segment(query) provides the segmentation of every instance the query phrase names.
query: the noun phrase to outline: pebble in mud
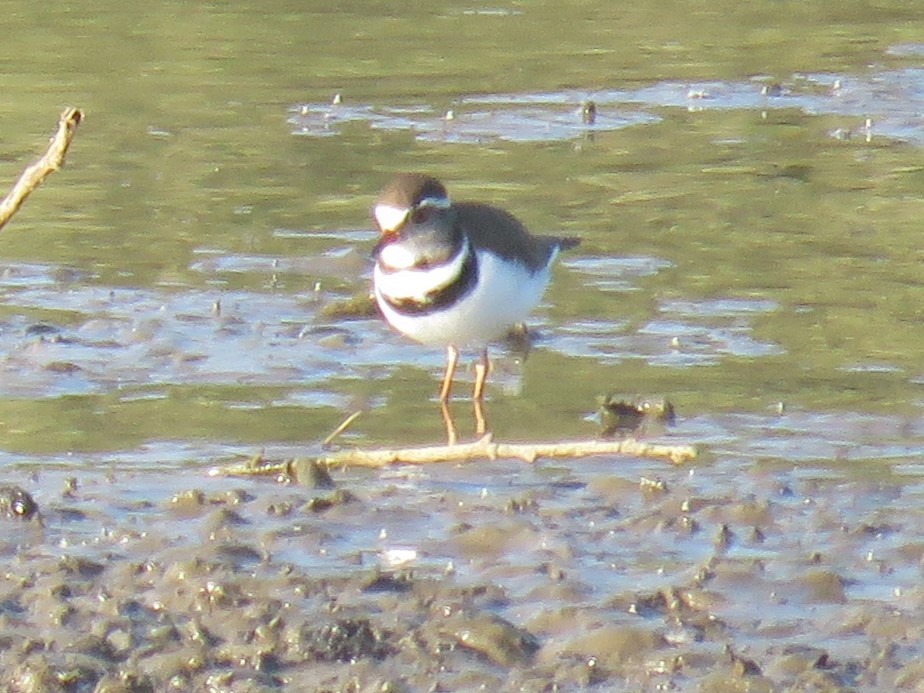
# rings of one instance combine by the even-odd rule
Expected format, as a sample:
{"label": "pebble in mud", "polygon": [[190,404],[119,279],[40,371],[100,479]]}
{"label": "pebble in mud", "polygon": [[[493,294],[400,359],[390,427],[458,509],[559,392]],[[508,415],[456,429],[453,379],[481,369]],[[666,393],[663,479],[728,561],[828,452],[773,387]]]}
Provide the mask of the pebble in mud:
{"label": "pebble in mud", "polygon": [[701,679],[702,683],[699,690],[717,693],[773,693],[776,689],[771,681],[761,674],[744,671],[739,667],[731,665],[726,668],[718,668]]}
{"label": "pebble in mud", "polygon": [[651,630],[642,627],[613,625],[602,627],[573,639],[568,645],[568,651],[587,657],[593,657],[604,670],[612,672],[626,672],[628,668],[639,664],[650,658],[659,650],[667,646],[666,641],[659,635]]}
{"label": "pebble in mud", "polygon": [[313,459],[297,458],[287,463],[286,475],[300,486],[316,489],[335,489],[336,485],[327,468]]}
{"label": "pebble in mud", "polygon": [[16,485],[3,483],[0,487],[0,517],[11,519],[19,519],[30,520],[38,515],[38,505],[27,491]]}
{"label": "pebble in mud", "polygon": [[793,685],[797,680],[805,681],[814,672],[828,670],[831,666],[827,652],[819,648],[808,646],[788,646],[783,648],[781,653],[765,667],[768,673],[773,675],[774,680],[785,682],[789,685]]}
{"label": "pebble in mud", "polygon": [[193,519],[207,513],[213,507],[219,507],[238,506],[252,499],[245,491],[232,489],[220,494],[208,495],[199,489],[191,488],[174,494],[169,501],[169,510],[178,517]]}
{"label": "pebble in mud", "polygon": [[179,515],[187,517],[195,517],[201,514],[207,501],[205,494],[200,489],[189,489],[173,496],[170,500],[170,506],[172,511]]}
{"label": "pebble in mud", "polygon": [[595,102],[591,100],[585,100],[581,106],[581,119],[584,124],[591,125],[596,122],[597,112],[597,107]]}
{"label": "pebble in mud", "polygon": [[791,589],[796,590],[801,588],[804,592],[804,600],[813,603],[844,603],[846,599],[845,587],[843,579],[835,573],[826,569],[817,569],[809,571],[791,583]]}
{"label": "pebble in mud", "polygon": [[381,659],[394,652],[394,647],[390,644],[391,634],[375,625],[367,618],[344,618],[320,625],[306,625],[300,633],[301,649],[305,655],[321,661],[336,662],[351,662],[366,658]]}
{"label": "pebble in mud", "polygon": [[671,426],[677,421],[674,406],[666,398],[655,398],[635,397],[613,394],[598,397],[598,413],[602,429],[599,436],[606,438],[617,436],[640,435],[656,435],[662,433],[667,426]]}
{"label": "pebble in mud", "polygon": [[538,639],[527,631],[494,614],[483,612],[473,614],[456,614],[446,623],[442,625],[442,631],[456,640],[461,646],[478,653],[496,664],[507,667],[528,662],[540,647]]}
{"label": "pebble in mud", "polygon": [[355,495],[347,490],[342,489],[338,489],[328,496],[319,496],[311,498],[304,506],[305,510],[316,513],[320,513],[337,506],[353,504],[358,501]]}
{"label": "pebble in mud", "polygon": [[72,657],[67,660],[60,656],[35,653],[10,670],[5,672],[0,678],[3,690],[18,693],[40,693],[73,690],[92,690],[93,682],[100,678],[99,667],[94,667],[84,657]]}

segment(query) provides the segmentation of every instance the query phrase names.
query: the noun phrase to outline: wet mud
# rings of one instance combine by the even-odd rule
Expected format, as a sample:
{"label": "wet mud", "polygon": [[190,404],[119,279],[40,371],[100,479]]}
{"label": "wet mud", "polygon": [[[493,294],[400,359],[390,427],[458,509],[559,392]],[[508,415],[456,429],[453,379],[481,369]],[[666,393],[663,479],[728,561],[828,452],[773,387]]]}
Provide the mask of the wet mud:
{"label": "wet mud", "polygon": [[307,472],[301,484],[252,479],[209,478],[203,468],[170,475],[47,471],[24,474],[4,497],[37,499],[36,513],[4,513],[0,589],[0,687],[9,691],[536,690],[919,690],[924,683],[924,592],[921,588],[921,491],[824,469],[765,468],[756,463],[736,472],[718,461],[681,469],[627,458],[527,464],[501,461],[380,471],[332,470],[331,481]]}

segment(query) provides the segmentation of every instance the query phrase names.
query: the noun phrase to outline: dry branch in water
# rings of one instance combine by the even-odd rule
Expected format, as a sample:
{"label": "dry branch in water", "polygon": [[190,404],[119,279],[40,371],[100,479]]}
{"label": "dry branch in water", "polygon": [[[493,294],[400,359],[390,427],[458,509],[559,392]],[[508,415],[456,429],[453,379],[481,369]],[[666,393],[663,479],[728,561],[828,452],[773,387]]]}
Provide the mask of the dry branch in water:
{"label": "dry branch in water", "polygon": [[64,159],[76,129],[84,117],[83,111],[76,108],[67,108],[60,116],[57,128],[45,152],[40,158],[25,169],[10,191],[0,203],[0,228],[2,228],[18,210],[31,192],[40,185],[50,173],[57,170],[63,165]]}
{"label": "dry branch in water", "polygon": [[[481,459],[519,459],[530,463],[541,457],[554,458],[574,458],[606,454],[665,459],[674,464],[681,464],[697,457],[695,447],[687,445],[667,445],[641,442],[633,439],[614,441],[593,440],[519,444],[495,443],[490,433],[473,443],[448,446],[430,446],[388,449],[350,449],[320,456],[317,462],[328,467],[343,466],[383,467],[392,464],[421,464],[445,462],[466,462]],[[245,463],[213,468],[209,475],[244,476],[289,474],[293,461],[266,463],[258,459]]]}

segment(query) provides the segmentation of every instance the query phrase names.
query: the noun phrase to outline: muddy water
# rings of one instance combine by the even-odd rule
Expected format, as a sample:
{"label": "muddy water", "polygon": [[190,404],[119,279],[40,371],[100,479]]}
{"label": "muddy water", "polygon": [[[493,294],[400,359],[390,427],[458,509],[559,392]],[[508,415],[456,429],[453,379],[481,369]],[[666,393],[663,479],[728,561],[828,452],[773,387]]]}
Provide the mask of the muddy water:
{"label": "muddy water", "polygon": [[[0,237],[0,484],[3,572],[0,582],[0,673],[4,689],[29,691],[264,690],[613,690],[916,690],[924,686],[922,615],[922,371],[920,242],[924,80],[920,12],[901,3],[745,7],[717,1],[647,7],[432,3],[413,9],[381,2],[343,11],[317,2],[125,8],[114,3],[10,7],[4,45],[3,176],[9,180],[41,148],[63,104],[89,112],[63,170],[50,177]],[[697,444],[701,457],[684,468],[634,458],[486,462],[383,470],[333,469],[332,487],[209,476],[208,469],[262,451],[271,458],[311,455],[347,413],[365,411],[339,443],[369,446],[435,442],[443,427],[432,398],[444,356],[406,343],[373,316],[347,316],[337,307],[369,287],[370,202],[391,171],[409,168],[435,172],[457,198],[476,197],[509,207],[536,231],[584,236],[582,247],[563,256],[545,301],[530,321],[536,340],[528,356],[499,344],[487,408],[492,428],[502,441],[594,437],[596,397],[613,392],[670,399],[679,418],[663,439]],[[467,401],[454,406],[463,437],[471,433]],[[587,100],[597,105],[594,123],[580,117]]]}

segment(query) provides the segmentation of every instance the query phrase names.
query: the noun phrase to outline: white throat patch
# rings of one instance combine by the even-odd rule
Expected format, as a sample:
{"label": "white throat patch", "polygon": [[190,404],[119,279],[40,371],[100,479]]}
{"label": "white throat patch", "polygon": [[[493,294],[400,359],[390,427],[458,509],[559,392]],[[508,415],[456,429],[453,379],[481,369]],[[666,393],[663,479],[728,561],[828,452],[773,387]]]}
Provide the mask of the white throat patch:
{"label": "white throat patch", "polygon": [[374,208],[373,212],[376,220],[381,230],[387,232],[394,232],[405,222],[410,212],[408,208],[400,208],[385,204],[377,204]]}
{"label": "white throat patch", "polygon": [[388,243],[379,252],[379,260],[389,271],[412,269],[418,260],[417,255],[399,243]]}

